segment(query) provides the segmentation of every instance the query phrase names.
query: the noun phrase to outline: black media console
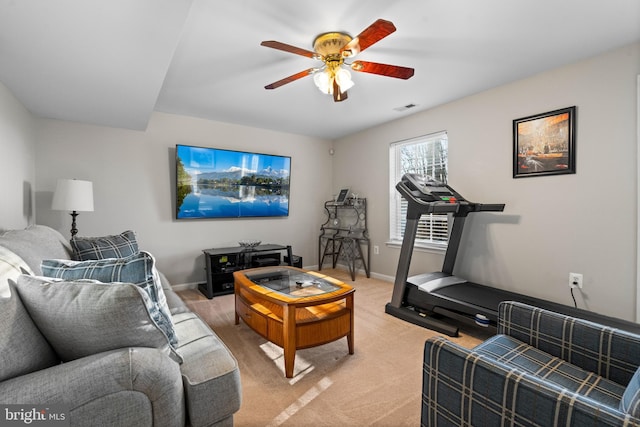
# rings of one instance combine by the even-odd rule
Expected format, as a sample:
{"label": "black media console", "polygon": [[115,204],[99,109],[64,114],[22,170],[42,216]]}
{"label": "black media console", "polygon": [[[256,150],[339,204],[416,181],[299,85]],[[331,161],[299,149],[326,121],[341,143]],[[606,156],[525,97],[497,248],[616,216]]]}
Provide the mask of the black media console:
{"label": "black media console", "polygon": [[234,285],[233,272],[250,268],[277,265],[281,265],[281,252],[286,251],[285,260],[291,267],[299,257],[293,256],[291,246],[272,244],[265,244],[250,248],[240,247],[217,248],[204,250],[206,269],[206,284],[199,285],[199,290],[210,299],[216,296],[234,293]]}

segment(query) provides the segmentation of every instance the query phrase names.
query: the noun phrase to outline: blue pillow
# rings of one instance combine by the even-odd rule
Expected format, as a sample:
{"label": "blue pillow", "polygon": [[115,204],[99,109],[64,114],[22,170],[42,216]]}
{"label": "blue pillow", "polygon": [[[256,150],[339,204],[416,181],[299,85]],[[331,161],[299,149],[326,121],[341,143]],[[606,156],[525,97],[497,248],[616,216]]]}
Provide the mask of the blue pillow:
{"label": "blue pillow", "polygon": [[623,394],[620,404],[620,410],[637,418],[640,417],[640,368],[638,368],[629,383]]}
{"label": "blue pillow", "polygon": [[155,260],[152,255],[144,251],[124,258],[110,258],[99,260],[78,261],[64,260],[43,260],[40,266],[44,276],[69,280],[91,279],[106,283],[118,282],[133,283],[146,291],[150,298],[147,308],[152,319],[166,335],[172,345],[177,345],[177,340],[172,319],[160,281],[154,279],[158,277],[155,267]]}
{"label": "blue pillow", "polygon": [[74,253],[74,258],[81,261],[88,260],[95,260],[107,258],[122,258],[137,254],[139,250],[135,233],[131,230],[127,230],[120,234],[100,237],[72,237],[70,243]]}

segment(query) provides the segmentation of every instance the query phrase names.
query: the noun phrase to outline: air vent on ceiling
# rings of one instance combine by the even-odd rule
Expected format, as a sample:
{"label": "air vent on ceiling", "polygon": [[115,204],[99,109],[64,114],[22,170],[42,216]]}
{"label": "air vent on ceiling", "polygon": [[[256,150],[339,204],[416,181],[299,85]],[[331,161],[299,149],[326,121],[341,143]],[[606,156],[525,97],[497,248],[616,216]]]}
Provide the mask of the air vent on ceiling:
{"label": "air vent on ceiling", "polygon": [[398,107],[394,108],[395,111],[399,111],[400,112],[405,111],[409,109],[413,108],[417,106],[416,104],[411,103],[400,107]]}

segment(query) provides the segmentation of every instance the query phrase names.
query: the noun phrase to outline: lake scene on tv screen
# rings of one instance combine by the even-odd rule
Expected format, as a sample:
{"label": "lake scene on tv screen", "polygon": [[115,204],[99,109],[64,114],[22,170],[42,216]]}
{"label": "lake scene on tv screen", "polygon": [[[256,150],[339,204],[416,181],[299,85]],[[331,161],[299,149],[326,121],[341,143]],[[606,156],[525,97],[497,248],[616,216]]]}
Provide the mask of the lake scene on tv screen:
{"label": "lake scene on tv screen", "polygon": [[291,157],[180,145],[176,145],[176,202],[178,219],[197,218],[270,217],[288,216],[291,161]]}

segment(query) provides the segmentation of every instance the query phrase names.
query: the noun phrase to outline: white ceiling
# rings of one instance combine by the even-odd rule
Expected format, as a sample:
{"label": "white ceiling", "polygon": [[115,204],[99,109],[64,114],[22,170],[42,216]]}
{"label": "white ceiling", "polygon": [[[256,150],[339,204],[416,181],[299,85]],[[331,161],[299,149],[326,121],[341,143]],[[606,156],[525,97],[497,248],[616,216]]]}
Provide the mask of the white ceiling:
{"label": "white ceiling", "polygon": [[[153,110],[332,139],[591,56],[640,40],[640,0],[577,1],[573,0],[241,0],[0,0],[0,80],[35,116],[141,130],[145,129]],[[345,31],[354,36],[380,17],[394,22],[397,31],[358,55],[357,59],[413,67],[415,76],[405,80],[353,72],[354,85],[346,101],[335,104],[330,96],[319,93],[310,76],[273,90],[264,90],[265,85],[321,63],[312,59],[260,46],[262,40],[275,40],[310,50],[315,35],[329,31]],[[399,112],[395,110],[410,103],[417,107]]]}

